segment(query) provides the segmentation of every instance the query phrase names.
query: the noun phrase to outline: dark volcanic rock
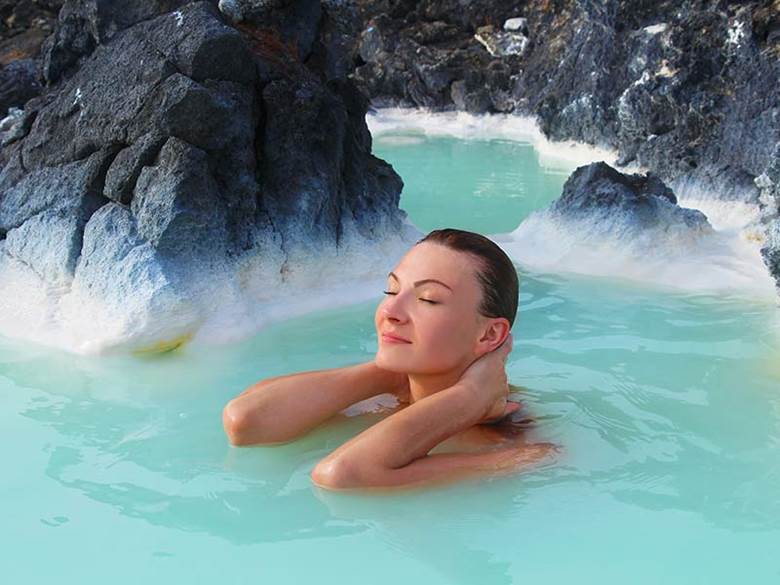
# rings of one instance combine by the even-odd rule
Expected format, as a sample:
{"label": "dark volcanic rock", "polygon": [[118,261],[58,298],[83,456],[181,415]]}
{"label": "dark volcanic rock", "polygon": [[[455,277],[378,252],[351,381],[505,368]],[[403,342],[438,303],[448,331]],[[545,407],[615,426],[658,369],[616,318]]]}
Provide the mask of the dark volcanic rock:
{"label": "dark volcanic rock", "polygon": [[657,177],[650,175],[625,175],[604,163],[594,163],[577,169],[566,182],[562,195],[549,208],[551,213],[565,219],[579,220],[608,225],[621,224],[621,231],[628,229],[641,231],[660,227],[665,230],[681,227],[695,229],[705,229],[709,227],[706,216],[697,210],[678,207],[674,193]]}
{"label": "dark volcanic rock", "polygon": [[49,83],[54,83],[70,71],[80,58],[89,55],[98,45],[106,42],[119,32],[137,23],[167,12],[185,4],[186,0],[127,0],[120,2],[113,0],[66,0],[59,13],[57,26],[52,36],[48,38],[43,48],[42,70],[45,80]]}
{"label": "dark volcanic rock", "polygon": [[766,239],[761,250],[762,257],[777,285],[778,291],[780,291],[780,141],[773,150],[771,158],[765,170],[755,181],[756,186],[761,190],[760,203],[762,210],[761,220],[765,229]]}
{"label": "dark volcanic rock", "polygon": [[0,146],[6,146],[25,136],[29,131],[36,114],[31,108],[27,111],[16,108],[9,109],[7,116],[0,121]]}
{"label": "dark volcanic rock", "polygon": [[4,116],[9,108],[22,106],[30,99],[39,95],[41,88],[37,73],[37,65],[33,59],[22,59],[13,62],[0,69],[0,117]]}
{"label": "dark volcanic rock", "polygon": [[53,31],[58,11],[62,4],[62,0],[0,0],[0,118],[4,117],[9,108],[23,106],[26,101],[40,94],[41,86],[38,71],[38,58],[41,46],[47,36]]}
{"label": "dark volcanic rock", "polygon": [[[707,183],[715,175],[722,184],[723,174],[741,175],[736,185],[751,188],[743,177],[761,174],[780,130],[780,99],[774,89],[780,80],[780,17],[776,6],[760,2],[647,2],[643,0],[567,0],[535,3],[490,1],[466,4],[453,0],[390,3],[380,0],[362,0],[365,25],[358,42],[359,55],[354,78],[376,104],[396,104],[483,112],[515,112],[537,116],[545,134],[555,140],[573,139],[618,150],[623,164],[634,160],[670,182],[693,174]],[[493,56],[480,42],[488,30],[492,35],[521,34],[528,37],[527,46],[515,54]],[[524,17],[523,31],[500,31],[506,18]],[[437,71],[434,84],[427,71]]]}
{"label": "dark volcanic rock", "polygon": [[768,223],[766,231],[766,242],[761,251],[762,256],[772,276],[775,280],[777,288],[780,292],[780,219],[774,218]]}
{"label": "dark volcanic rock", "polygon": [[104,195],[108,198],[122,204],[129,205],[131,201],[134,187],[143,168],[152,165],[163,144],[166,140],[165,135],[154,131],[140,137],[131,145],[121,150],[114,159],[106,174],[104,189]]}
{"label": "dark volcanic rock", "polygon": [[[288,221],[297,219],[308,210],[316,222],[309,227],[320,236],[339,224],[337,220],[343,201],[339,201],[344,137],[346,130],[347,111],[339,98],[311,79],[301,84],[285,79],[270,82],[263,90],[263,105],[267,117],[264,147],[265,155],[260,172],[264,179],[263,202],[271,214]],[[308,153],[295,146],[305,140],[310,140],[315,150],[322,155],[312,159]],[[291,198],[287,195],[290,189],[302,194],[297,198]]]}
{"label": "dark volcanic rock", "polygon": [[509,246],[518,261],[538,268],[643,280],[664,286],[678,287],[688,271],[698,269],[697,262],[709,262],[712,250],[724,244],[701,211],[678,207],[675,195],[657,177],[623,174],[603,163],[595,163],[577,169],[566,182],[562,195],[548,207],[531,213],[511,236]]}
{"label": "dark volcanic rock", "polygon": [[152,245],[164,257],[181,261],[194,257],[199,259],[211,254],[224,258],[226,242],[226,210],[220,199],[219,187],[208,168],[208,157],[206,152],[178,138],[170,137],[162,148],[154,166],[144,167],[135,186],[131,209],[137,223],[138,234]]}
{"label": "dark volcanic rock", "polygon": [[[112,155],[111,150],[101,150],[84,159],[61,165],[43,167],[27,173],[12,185],[3,182],[0,203],[0,229],[6,232],[16,229],[35,216],[49,209],[66,210],[77,209],[80,216],[88,216],[105,201],[102,196],[103,178]],[[3,179],[9,176],[4,173]]]}
{"label": "dark volcanic rock", "polygon": [[[654,176],[623,174],[603,163],[596,163],[577,169],[566,182],[562,196],[546,208],[532,212],[504,242],[517,261],[544,271],[569,272],[645,282],[651,286],[691,289],[703,286],[708,289],[713,285],[722,290],[731,290],[732,282],[712,280],[713,276],[721,275],[730,262],[724,251],[731,246],[731,237],[714,230],[700,210],[681,208],[676,202],[676,197],[660,179]],[[735,262],[733,275],[735,281],[742,281],[742,262]],[[743,276],[755,278],[755,271],[750,269]]]}
{"label": "dark volcanic rock", "polygon": [[[231,274],[258,256],[269,254],[266,276],[286,272],[270,266],[300,249],[330,251],[357,233],[367,243],[400,236],[404,214],[397,208],[402,183],[391,167],[371,155],[371,139],[364,120],[368,102],[345,77],[352,59],[346,38],[359,20],[347,4],[305,1],[250,3],[237,28],[228,23],[214,2],[69,0],[60,13],[57,28],[44,49],[43,72],[49,86],[3,123],[0,164],[0,271],[22,268],[73,296],[67,306],[97,311],[94,321],[105,325],[113,341],[152,342],[175,331],[191,334],[203,319],[203,311],[222,301],[197,297],[217,291],[208,271]],[[244,274],[233,287],[246,286]]]}
{"label": "dark volcanic rock", "polygon": [[31,30],[38,30],[47,34],[53,30],[57,15],[63,3],[63,0],[0,0],[0,39],[7,40]]}
{"label": "dark volcanic rock", "polygon": [[316,39],[322,15],[322,6],[320,0],[220,0],[219,5],[224,14],[235,23],[245,22],[254,25],[273,30],[278,33],[280,40],[293,48],[295,56],[302,61],[306,61],[311,53],[312,47]]}
{"label": "dark volcanic rock", "polygon": [[[221,195],[216,197],[225,208],[230,228],[223,227],[231,237],[231,254],[247,248],[256,207],[255,134],[258,115],[253,78],[252,55],[238,31],[222,23],[215,8],[207,3],[197,3],[182,8],[180,12],[163,15],[141,23],[119,34],[109,43],[98,47],[40,110],[22,146],[22,155],[18,161],[27,171],[77,161],[98,149],[109,148],[120,154],[110,167],[105,187],[106,196],[127,204],[143,165],[152,161],[167,136],[174,136],[209,152],[208,160],[190,161],[194,165],[206,164],[206,170],[197,170],[203,180],[207,174],[218,184]],[[17,171],[13,161],[2,171],[1,177]]]}
{"label": "dark volcanic rock", "polygon": [[390,3],[371,0],[360,2],[366,22],[358,41],[359,55],[354,76],[357,82],[377,105],[394,104],[440,109],[461,109],[477,113],[513,111],[516,106],[511,96],[516,75],[520,70],[522,51],[492,55],[481,43],[504,49],[508,38],[525,37],[522,32],[494,30],[488,27],[479,30],[479,40],[474,36],[483,25],[502,24],[507,19],[518,14],[520,2],[461,3],[436,1]]}
{"label": "dark volcanic rock", "polygon": [[19,260],[46,281],[59,284],[66,282],[72,277],[80,252],[83,229],[89,218],[106,201],[102,196],[102,183],[112,151],[102,149],[85,159],[54,167],[44,167],[27,174],[12,187],[3,190],[0,199],[0,233],[6,234],[5,253]]}
{"label": "dark volcanic rock", "polygon": [[0,65],[5,65],[21,59],[34,59],[38,56],[43,40],[54,31],[58,13],[64,0],[0,0]]}
{"label": "dark volcanic rock", "polygon": [[[777,9],[760,2],[648,2],[641,0],[567,0],[535,3],[491,1],[465,4],[452,0],[425,0],[416,4],[365,0],[361,2],[366,22],[358,44],[361,58],[356,65],[355,78],[376,104],[395,103],[439,109],[525,113],[537,116],[545,133],[554,140],[573,139],[618,150],[623,163],[635,160],[670,182],[693,172],[705,180],[712,174],[745,173],[754,177],[762,172],[780,129],[780,99],[774,89],[779,81],[780,29]],[[494,57],[474,38],[490,24],[497,35],[506,18],[524,16],[528,45],[520,54]],[[433,85],[420,73],[420,63],[438,63],[448,74]],[[432,27],[445,34],[425,34]]]}
{"label": "dark volcanic rock", "polygon": [[[576,140],[618,151],[620,166],[634,162],[664,179],[679,195],[757,202],[759,193],[754,181],[767,167],[780,132],[780,11],[777,2],[719,0],[714,2],[625,0],[560,0],[551,2],[428,0],[404,2],[361,0],[364,20],[354,78],[376,105],[404,105],[475,112],[513,112],[537,117],[543,131],[551,140]],[[521,33],[528,40],[517,54],[494,56],[474,37],[489,29],[497,40],[506,18],[524,17]],[[432,84],[426,71],[447,71]]]}

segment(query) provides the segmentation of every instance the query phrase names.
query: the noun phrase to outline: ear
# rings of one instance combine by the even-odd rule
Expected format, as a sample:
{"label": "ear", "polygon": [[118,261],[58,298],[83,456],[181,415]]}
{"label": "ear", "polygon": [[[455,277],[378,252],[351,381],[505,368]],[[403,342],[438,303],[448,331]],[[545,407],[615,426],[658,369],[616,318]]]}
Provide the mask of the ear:
{"label": "ear", "polygon": [[481,356],[494,350],[501,346],[508,336],[511,328],[509,322],[506,318],[492,318],[487,321],[477,342],[476,353]]}

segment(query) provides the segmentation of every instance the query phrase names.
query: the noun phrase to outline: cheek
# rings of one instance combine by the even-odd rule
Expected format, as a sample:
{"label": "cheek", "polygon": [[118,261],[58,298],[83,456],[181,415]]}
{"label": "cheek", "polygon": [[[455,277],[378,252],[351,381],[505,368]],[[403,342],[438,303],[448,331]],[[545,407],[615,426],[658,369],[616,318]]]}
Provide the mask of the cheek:
{"label": "cheek", "polygon": [[417,330],[426,354],[433,360],[444,362],[459,361],[469,350],[473,333],[466,322],[457,314],[443,313],[429,316],[424,326],[419,326]]}
{"label": "cheek", "polygon": [[[463,318],[461,310],[414,306],[409,309],[408,316],[413,325],[416,344],[407,348],[390,346],[383,350],[380,343],[375,359],[378,366],[391,371],[430,373],[442,372],[459,366],[470,353],[472,338],[474,334],[473,326]],[[375,311],[374,320],[377,333],[383,320],[382,302]]]}

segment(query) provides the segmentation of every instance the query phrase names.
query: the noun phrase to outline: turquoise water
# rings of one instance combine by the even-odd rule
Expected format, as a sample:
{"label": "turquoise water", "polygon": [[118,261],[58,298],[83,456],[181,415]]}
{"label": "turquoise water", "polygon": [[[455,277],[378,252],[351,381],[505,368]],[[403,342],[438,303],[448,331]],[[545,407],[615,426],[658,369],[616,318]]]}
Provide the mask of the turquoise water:
{"label": "turquoise water", "polygon": [[375,149],[380,157],[391,162],[405,182],[401,205],[409,214],[419,229],[425,232],[444,226],[470,230],[488,234],[512,232],[530,212],[546,206],[559,196],[571,167],[547,168],[540,166],[532,146],[528,143],[506,140],[458,140],[410,135],[404,136],[389,134],[375,140]]}
{"label": "turquoise water", "polygon": [[[294,371],[332,367],[371,359],[376,346],[372,320],[374,302],[277,323],[243,344],[212,348],[188,348],[159,357],[77,357],[9,341],[0,341],[0,458],[4,468],[0,490],[0,562],[4,583],[130,583],[342,583],[509,584],[541,579],[545,583],[777,583],[780,579],[780,369],[776,306],[740,297],[676,294],[608,280],[523,272],[514,351],[508,363],[510,380],[527,388],[526,407],[537,420],[531,439],[560,443],[564,451],[554,464],[518,475],[380,497],[326,492],[311,486],[308,473],[320,458],[378,419],[376,414],[340,420],[286,446],[236,449],[228,446],[221,428],[221,408],[228,399],[259,378]],[[447,224],[494,233],[512,230],[526,213],[556,197],[565,178],[561,169],[540,169],[529,146],[498,141],[465,142],[442,138],[376,141],[378,153],[397,166],[407,185],[402,205],[421,229]]]}

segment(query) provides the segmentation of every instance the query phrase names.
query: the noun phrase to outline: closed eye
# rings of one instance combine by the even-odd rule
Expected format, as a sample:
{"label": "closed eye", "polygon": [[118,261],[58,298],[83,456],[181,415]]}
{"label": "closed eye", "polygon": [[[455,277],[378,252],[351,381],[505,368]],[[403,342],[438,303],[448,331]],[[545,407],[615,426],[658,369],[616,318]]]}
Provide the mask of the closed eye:
{"label": "closed eye", "polygon": [[[438,301],[434,301],[429,299],[420,298],[417,300],[431,304],[439,304],[439,302]],[[398,293],[387,291],[383,291],[383,294],[388,295],[397,295]]]}

